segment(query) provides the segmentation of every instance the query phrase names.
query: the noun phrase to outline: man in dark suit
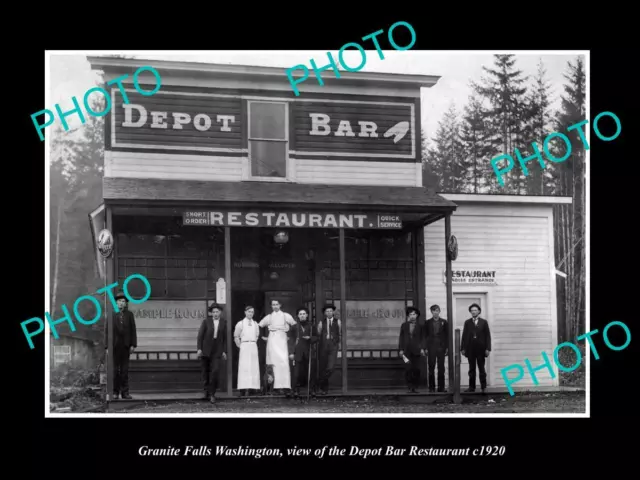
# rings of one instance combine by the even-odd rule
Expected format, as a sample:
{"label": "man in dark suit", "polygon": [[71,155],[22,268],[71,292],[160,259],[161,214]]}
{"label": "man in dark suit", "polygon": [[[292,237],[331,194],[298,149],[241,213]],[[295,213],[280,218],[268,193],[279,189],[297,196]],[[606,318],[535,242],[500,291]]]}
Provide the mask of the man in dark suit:
{"label": "man in dark suit", "polygon": [[[128,310],[128,300],[123,292],[118,292],[115,298],[117,303],[118,311],[113,313],[113,330],[114,334],[113,343],[114,384],[113,398],[117,400],[120,393],[124,400],[133,398],[129,395],[129,358],[131,354],[137,346],[137,337],[135,319],[133,313]],[[108,347],[108,325],[105,325],[104,338],[106,353],[109,354]]]}
{"label": "man in dark suit", "polygon": [[423,330],[423,326],[417,322],[420,312],[416,307],[409,307],[407,310],[407,320],[401,326],[399,338],[399,353],[405,363],[405,376],[409,392],[416,393],[420,378],[420,358],[425,356],[424,345],[425,336]]}
{"label": "man in dark suit", "polygon": [[[302,307],[297,310],[298,324],[293,327],[291,331],[291,335],[293,358],[294,363],[292,384],[295,396],[299,396],[301,386],[307,386],[314,397],[315,381],[314,369],[312,367],[309,375],[309,363],[311,360],[311,345],[316,343],[318,339],[317,330],[313,324],[309,321],[309,313],[306,308]],[[310,376],[309,381],[309,385],[307,385],[307,377]]]}
{"label": "man in dark suit", "polygon": [[480,382],[483,394],[485,393],[486,385],[486,380],[485,359],[489,356],[491,349],[491,336],[488,321],[478,316],[481,312],[480,306],[476,304],[472,304],[469,308],[472,317],[466,320],[464,324],[461,342],[461,354],[468,358],[469,364],[469,388],[464,392],[474,392],[476,387],[476,363],[479,370]]}
{"label": "man in dark suit", "polygon": [[444,373],[445,365],[445,360],[448,350],[448,339],[449,329],[447,320],[440,317],[440,306],[434,305],[429,308],[433,316],[425,323],[425,350],[427,351],[429,375],[429,392],[435,392],[435,375],[436,361],[438,371],[437,382],[438,392],[444,392],[444,387],[445,377]]}
{"label": "man in dark suit", "polygon": [[204,400],[209,399],[211,403],[215,403],[215,396],[218,385],[221,360],[226,360],[227,339],[225,322],[221,320],[222,306],[215,303],[209,307],[209,315],[203,320],[198,333],[197,342],[197,354],[200,359],[204,394]]}
{"label": "man in dark suit", "polygon": [[318,385],[320,389],[319,394],[325,396],[328,392],[329,380],[333,373],[335,364],[337,360],[337,354],[341,347],[341,338],[342,332],[340,319],[334,318],[334,313],[336,309],[333,304],[328,304],[323,307],[323,313],[325,317],[317,326],[319,339],[319,353],[318,357],[319,365],[319,374]]}

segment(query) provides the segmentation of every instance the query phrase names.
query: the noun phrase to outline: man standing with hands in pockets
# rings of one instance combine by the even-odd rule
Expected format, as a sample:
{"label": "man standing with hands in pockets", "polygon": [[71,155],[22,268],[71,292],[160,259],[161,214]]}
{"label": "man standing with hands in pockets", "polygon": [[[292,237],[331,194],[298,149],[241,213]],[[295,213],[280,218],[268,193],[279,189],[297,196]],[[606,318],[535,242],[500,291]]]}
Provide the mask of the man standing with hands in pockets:
{"label": "man standing with hands in pockets", "polygon": [[421,312],[416,307],[407,307],[407,321],[401,325],[399,340],[399,354],[403,359],[405,363],[405,375],[408,391],[412,393],[418,393],[417,389],[420,382],[420,358],[425,356],[424,345],[425,336],[423,330],[423,326],[417,322]]}
{"label": "man standing with hands in pockets", "polygon": [[221,359],[226,361],[226,324],[220,319],[223,307],[214,302],[209,308],[210,315],[203,320],[198,333],[197,340],[197,354],[200,359],[204,395],[204,399],[209,399],[211,403],[215,403],[215,395],[218,385]]}

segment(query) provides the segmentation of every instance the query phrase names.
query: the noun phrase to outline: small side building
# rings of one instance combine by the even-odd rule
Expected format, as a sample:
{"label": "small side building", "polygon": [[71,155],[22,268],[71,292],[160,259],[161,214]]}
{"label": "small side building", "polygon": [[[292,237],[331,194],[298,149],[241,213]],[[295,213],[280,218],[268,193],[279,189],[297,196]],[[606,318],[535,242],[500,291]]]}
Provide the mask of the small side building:
{"label": "small side building", "polygon": [[[542,351],[551,358],[558,341],[558,332],[553,221],[553,208],[556,204],[571,203],[571,197],[458,194],[441,194],[446,198],[456,203],[458,207],[452,218],[452,233],[458,239],[458,258],[453,263],[453,312],[446,312],[445,254],[442,239],[444,235],[444,221],[439,221],[425,227],[425,287],[427,307],[436,303],[442,307],[441,315],[453,322],[453,327],[462,329],[464,321],[470,317],[468,306],[476,302],[483,308],[480,316],[488,320],[492,335],[492,351],[486,365],[488,386],[506,387],[500,369],[515,363],[523,365],[526,358],[536,367],[543,364]],[[559,386],[558,368],[554,365],[555,379],[544,368],[535,373],[541,386]],[[461,386],[468,385],[468,362],[462,356],[461,371]],[[525,375],[516,387],[534,386],[531,376]]]}

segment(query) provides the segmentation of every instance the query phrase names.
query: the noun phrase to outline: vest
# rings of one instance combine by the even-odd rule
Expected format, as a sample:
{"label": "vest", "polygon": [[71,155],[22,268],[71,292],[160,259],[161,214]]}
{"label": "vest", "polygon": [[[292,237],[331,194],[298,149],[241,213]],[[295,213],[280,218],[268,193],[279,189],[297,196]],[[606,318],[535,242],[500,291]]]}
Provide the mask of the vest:
{"label": "vest", "polygon": [[[337,343],[339,338],[339,332],[338,321],[335,316],[332,321],[330,332],[330,339],[335,343]],[[321,334],[323,341],[327,340],[328,319],[324,318],[322,322],[323,322],[322,328],[322,332]]]}

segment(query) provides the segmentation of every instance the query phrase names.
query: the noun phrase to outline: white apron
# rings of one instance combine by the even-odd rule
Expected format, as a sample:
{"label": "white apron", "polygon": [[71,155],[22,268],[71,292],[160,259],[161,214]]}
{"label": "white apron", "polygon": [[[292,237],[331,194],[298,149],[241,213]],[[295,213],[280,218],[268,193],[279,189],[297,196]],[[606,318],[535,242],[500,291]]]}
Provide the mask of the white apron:
{"label": "white apron", "polygon": [[290,327],[297,324],[289,314],[282,312],[274,312],[266,317],[259,323],[260,327],[268,326],[269,334],[267,343],[266,362],[267,365],[273,365],[274,381],[273,389],[291,389],[291,374],[289,366],[288,338],[287,333]]}
{"label": "white apron", "polygon": [[239,354],[238,373],[237,387],[239,390],[248,389],[260,389],[260,373],[257,343],[259,332],[258,322],[251,320],[251,326],[246,318],[237,323],[234,333],[235,344],[240,348]]}

